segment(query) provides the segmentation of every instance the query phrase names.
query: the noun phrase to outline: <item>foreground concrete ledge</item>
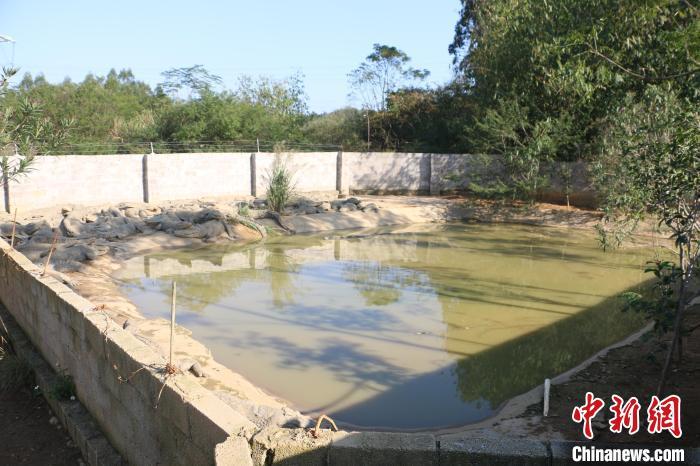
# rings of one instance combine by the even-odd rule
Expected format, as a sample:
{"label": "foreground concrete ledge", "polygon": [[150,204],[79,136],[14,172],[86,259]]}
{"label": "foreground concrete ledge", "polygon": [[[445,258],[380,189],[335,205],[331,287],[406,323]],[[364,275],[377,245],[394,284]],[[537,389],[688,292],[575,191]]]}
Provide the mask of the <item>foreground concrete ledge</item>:
{"label": "foreground concrete ledge", "polygon": [[436,440],[432,434],[424,433],[355,432],[338,432],[333,434],[329,455],[329,464],[340,465],[438,465],[438,454]]}
{"label": "foreground concrete ledge", "polygon": [[539,441],[524,439],[509,438],[497,439],[489,439],[473,438],[468,433],[462,434],[450,434],[439,437],[439,465],[509,465],[513,464],[524,465],[549,465],[549,454],[546,445]]}
{"label": "foreground concrete ledge", "polygon": [[89,465],[94,466],[115,466],[127,464],[106,438],[92,416],[79,401],[59,400],[49,395],[52,389],[58,382],[58,376],[41,356],[37,352],[22,330],[4,307],[0,304],[0,317],[7,328],[12,345],[20,358],[27,362],[34,374],[35,381],[55,415],[61,422]]}

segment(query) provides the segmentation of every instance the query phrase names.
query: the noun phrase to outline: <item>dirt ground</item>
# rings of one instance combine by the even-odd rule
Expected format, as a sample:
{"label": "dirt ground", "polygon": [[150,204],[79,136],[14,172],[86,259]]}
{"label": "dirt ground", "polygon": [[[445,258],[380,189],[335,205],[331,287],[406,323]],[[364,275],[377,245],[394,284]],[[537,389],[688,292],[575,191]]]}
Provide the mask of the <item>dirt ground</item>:
{"label": "dirt ground", "polygon": [[[31,385],[24,384],[18,387],[0,389],[0,465],[26,465],[35,466],[58,465],[84,465],[81,453],[51,411],[44,397],[32,389]],[[12,371],[5,371],[2,366],[10,364],[4,353],[0,353],[0,377],[8,377]],[[0,380],[0,388],[11,384],[6,380]]]}
{"label": "dirt ground", "polygon": [[[647,433],[646,410],[651,396],[655,394],[657,384],[670,339],[670,334],[660,339],[651,332],[630,345],[615,349],[576,375],[568,382],[552,387],[550,402],[550,416],[544,419],[541,428],[560,433],[568,440],[585,440],[582,434],[581,425],[573,422],[570,416],[575,405],[583,405],[585,394],[589,391],[606,402],[602,412],[605,421],[596,430],[595,442],[616,443],[626,442],[652,445],[659,444],[666,446],[680,445],[696,447],[700,444],[700,328],[683,340],[683,358],[681,363],[674,363],[664,396],[677,393],[681,399],[681,420],[683,435],[679,440],[667,433],[654,435]],[[612,414],[609,409],[612,394],[617,394],[626,399],[635,395],[641,404],[640,415],[640,431],[635,435],[611,433],[606,426]],[[686,328],[692,328],[700,324],[700,310],[696,308],[693,312],[687,315]],[[530,414],[541,413],[542,405],[529,407]]]}

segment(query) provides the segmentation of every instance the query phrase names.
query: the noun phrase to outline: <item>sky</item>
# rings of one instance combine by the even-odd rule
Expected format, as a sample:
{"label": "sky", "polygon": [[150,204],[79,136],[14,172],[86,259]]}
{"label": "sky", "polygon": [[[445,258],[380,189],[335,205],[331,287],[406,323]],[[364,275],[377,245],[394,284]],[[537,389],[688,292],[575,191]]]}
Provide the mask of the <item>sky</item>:
{"label": "sky", "polygon": [[[267,76],[280,79],[298,72],[303,74],[310,110],[317,112],[329,111],[351,104],[347,74],[359,65],[371,51],[374,43],[396,46],[410,56],[414,67],[428,69],[431,73],[428,83],[441,85],[452,76],[451,59],[447,49],[451,41],[460,5],[459,0],[197,0],[184,1],[124,0],[0,0],[0,35],[8,35],[15,39],[14,64],[21,72],[43,73],[50,82],[60,82],[66,77],[80,82],[88,72],[103,76],[111,69],[130,68],[138,79],[154,85],[162,80],[160,73],[167,69],[198,64],[223,78],[225,87],[234,89],[240,75]],[[0,43],[0,64],[7,64],[12,58],[12,47]]]}

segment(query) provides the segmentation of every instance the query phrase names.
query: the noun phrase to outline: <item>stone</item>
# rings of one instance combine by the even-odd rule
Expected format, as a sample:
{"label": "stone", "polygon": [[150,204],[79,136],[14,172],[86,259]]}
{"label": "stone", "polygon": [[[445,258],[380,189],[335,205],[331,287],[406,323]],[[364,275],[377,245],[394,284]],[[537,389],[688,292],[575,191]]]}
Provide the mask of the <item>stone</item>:
{"label": "stone", "polygon": [[323,201],[317,206],[317,210],[319,213],[324,212],[330,211],[332,207],[331,208],[331,203],[327,201]]}
{"label": "stone", "polygon": [[338,210],[344,205],[345,202],[342,200],[334,200],[330,202],[331,209]]}
{"label": "stone", "polygon": [[245,438],[246,437],[235,436],[231,436],[223,442],[216,445],[215,450],[215,466],[253,466],[252,456],[250,446]]}
{"label": "stone", "polygon": [[257,198],[252,201],[250,207],[257,209],[261,209],[266,208],[267,204],[267,201],[263,199],[259,199]]}
{"label": "stone", "polygon": [[129,218],[138,218],[140,217],[139,212],[141,212],[137,209],[133,207],[129,207],[125,209],[124,210],[124,215]]}
{"label": "stone", "polygon": [[346,203],[351,203],[356,205],[360,203],[361,201],[359,198],[355,197],[350,197],[346,199],[345,200]]}
{"label": "stone", "polygon": [[73,208],[69,206],[64,206],[66,207],[62,207],[61,210],[62,215],[65,216],[69,213],[73,211]]}
{"label": "stone", "polygon": [[23,229],[24,233],[30,236],[34,235],[37,231],[45,229],[51,229],[49,223],[45,220],[40,220],[40,221],[28,223],[29,224],[24,225]]}
{"label": "stone", "polygon": [[81,235],[84,225],[80,218],[69,214],[61,220],[60,228],[62,232],[65,236],[72,237],[76,237]]}
{"label": "stone", "polygon": [[225,216],[220,210],[211,208],[206,208],[195,214],[193,221],[195,223],[203,223],[214,220],[223,220]]}
{"label": "stone", "polygon": [[192,224],[181,220],[177,217],[168,213],[162,213],[145,220],[146,225],[157,230],[170,231],[174,231],[186,229],[192,227]]}
{"label": "stone", "polygon": [[373,203],[369,203],[367,204],[363,204],[361,208],[362,211],[365,212],[378,212],[379,209],[377,205]]}
{"label": "stone", "polygon": [[356,211],[358,210],[356,205],[353,203],[345,203],[340,207],[339,212],[349,212]]}

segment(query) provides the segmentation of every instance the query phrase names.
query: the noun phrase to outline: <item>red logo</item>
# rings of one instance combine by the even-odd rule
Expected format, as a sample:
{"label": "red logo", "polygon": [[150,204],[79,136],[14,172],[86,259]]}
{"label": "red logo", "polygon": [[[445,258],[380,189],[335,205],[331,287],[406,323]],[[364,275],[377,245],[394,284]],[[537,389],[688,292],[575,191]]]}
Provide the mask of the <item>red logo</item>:
{"label": "red logo", "polygon": [[676,395],[670,395],[661,400],[656,396],[652,396],[650,404],[647,410],[648,426],[648,432],[652,434],[663,432],[665,430],[669,431],[675,438],[680,438],[682,434],[680,415],[681,403],[680,397]]}
{"label": "red logo", "polygon": [[575,407],[572,413],[572,420],[577,423],[583,422],[583,433],[586,438],[591,439],[594,437],[592,429],[592,420],[600,410],[604,407],[605,403],[602,399],[595,397],[592,392],[586,392],[586,401],[584,405]]}
{"label": "red logo", "polygon": [[[647,430],[651,435],[667,431],[676,438],[680,438],[682,434],[681,421],[681,398],[677,395],[669,395],[661,401],[656,395],[652,397],[647,409],[647,417],[648,425]],[[612,394],[612,404],[609,408],[613,415],[608,422],[610,431],[614,433],[621,433],[626,429],[628,434],[633,435],[640,431],[640,415],[641,405],[636,397],[632,397],[625,401],[620,395]],[[590,440],[594,438],[592,426],[592,420],[606,404],[603,400],[595,397],[593,393],[587,391],[584,405],[574,407],[572,414],[572,420],[577,423],[583,423],[582,430],[585,437]]]}
{"label": "red logo", "polygon": [[610,431],[616,433],[621,433],[623,428],[627,429],[631,436],[639,431],[639,413],[641,405],[636,397],[630,398],[626,403],[622,397],[614,394],[612,397],[613,403],[609,410],[613,413],[613,418],[609,419]]}

